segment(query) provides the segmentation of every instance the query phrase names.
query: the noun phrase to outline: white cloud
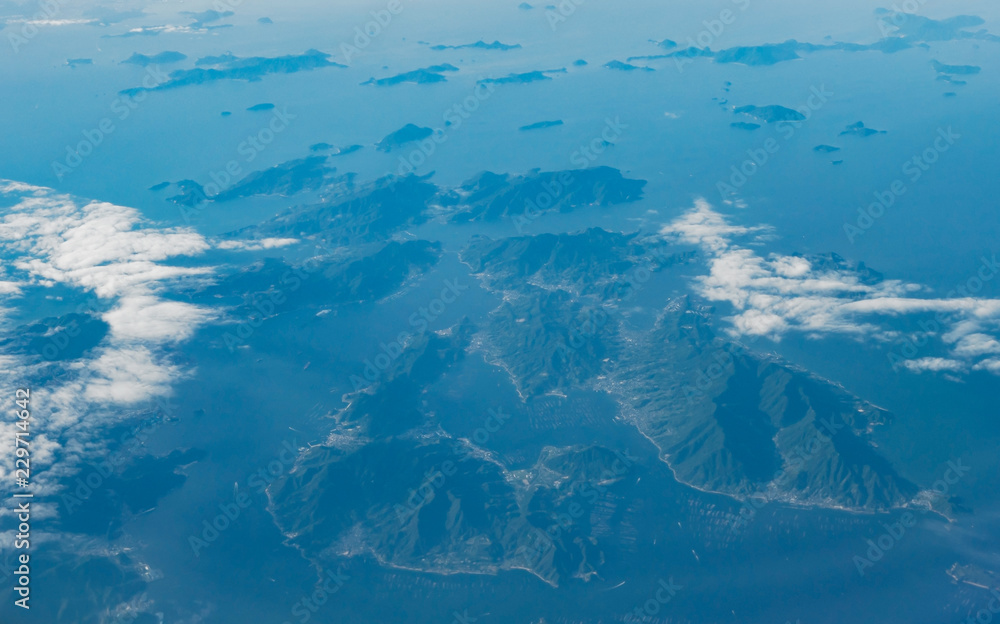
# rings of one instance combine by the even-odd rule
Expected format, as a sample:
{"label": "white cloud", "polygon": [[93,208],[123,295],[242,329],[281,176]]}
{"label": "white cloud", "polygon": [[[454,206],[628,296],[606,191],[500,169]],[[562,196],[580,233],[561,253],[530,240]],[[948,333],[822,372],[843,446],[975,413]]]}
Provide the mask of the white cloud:
{"label": "white cloud", "polygon": [[984,370],[1000,376],[1000,359],[987,359],[981,361],[974,366],[974,370]]}
{"label": "white cloud", "polygon": [[950,298],[917,297],[928,291],[925,287],[896,280],[869,280],[860,272],[834,257],[810,259],[773,253],[765,255],[733,241],[752,236],[753,243],[760,243],[768,226],[735,226],[703,200],[698,200],[693,208],[661,229],[661,234],[684,243],[698,245],[707,253],[709,273],[696,281],[699,294],[709,300],[731,304],[734,314],[728,318],[735,334],[766,336],[779,341],[788,332],[801,332],[816,336],[837,333],[878,340],[891,340],[899,334],[886,324],[886,317],[933,313],[936,319],[945,319],[946,326],[941,328],[935,320],[926,333],[939,335],[945,348],[950,348],[950,358],[924,358],[908,361],[907,368],[914,371],[931,370],[939,371],[988,370],[1000,373],[997,367],[990,365],[970,366],[976,357],[1000,353],[1000,342],[987,331],[1000,331],[1000,300],[968,297]]}
{"label": "white cloud", "polygon": [[972,357],[995,354],[1000,354],[1000,341],[993,337],[982,333],[973,333],[960,337],[953,348],[953,352],[957,355]]}
{"label": "white cloud", "polygon": [[207,32],[206,29],[198,29],[187,26],[175,25],[163,25],[159,26],[150,26],[133,28],[121,34],[110,36],[115,37],[127,37],[143,35],[147,36],[152,35],[156,35],[165,33],[170,34],[174,34],[181,33],[185,34],[190,33],[200,33]]}
{"label": "white cloud", "polygon": [[41,18],[16,17],[6,20],[6,24],[10,25],[17,24],[23,24],[38,27],[69,26],[74,25],[89,25],[95,23],[93,19],[63,19]]}
{"label": "white cloud", "polygon": [[728,247],[728,238],[737,235],[742,236],[757,232],[768,232],[771,228],[764,226],[749,227],[731,225],[723,216],[713,210],[705,199],[697,199],[693,210],[689,211],[676,220],[662,228],[660,233],[664,235],[674,235],[685,243],[705,246],[714,250]]}
{"label": "white cloud", "polygon": [[0,294],[15,294],[28,285],[49,285],[58,283],[92,292],[101,298],[116,300],[116,304],[103,318],[111,327],[110,347],[121,346],[133,348],[138,341],[153,347],[188,339],[199,325],[213,317],[210,311],[190,304],[164,299],[156,294],[179,279],[206,276],[213,271],[207,267],[169,265],[164,262],[179,257],[200,255],[211,246],[197,231],[186,228],[158,228],[145,220],[137,210],[104,202],[82,202],[53,190],[17,182],[0,180],[0,200],[10,205],[0,220],[0,245],[6,257],[15,257],[5,268],[25,274],[21,282],[0,281]]}
{"label": "white cloud", "polygon": [[104,314],[103,318],[111,327],[111,333],[114,338],[126,341],[178,342],[186,340],[193,334],[196,328],[214,316],[210,310],[182,302],[162,300],[149,295],[136,295],[121,298],[117,307]]}
{"label": "white cloud", "polygon": [[144,402],[154,397],[170,395],[172,383],[180,376],[181,372],[177,367],[156,360],[148,349],[141,348],[108,350],[90,364],[94,372],[84,388],[84,395],[87,400],[94,402],[130,405]]}
{"label": "white cloud", "polygon": [[265,238],[260,240],[242,241],[232,240],[222,241],[216,244],[216,248],[227,250],[235,250],[254,251],[284,247],[298,243],[299,239],[289,238]]}
{"label": "white cloud", "polygon": [[123,295],[137,286],[187,276],[204,275],[208,269],[157,264],[173,257],[199,255],[209,248],[207,241],[195,231],[181,228],[159,229],[148,227],[136,209],[98,202],[80,206],[71,198],[40,187],[27,187],[18,183],[0,185],[0,195],[21,195],[0,222],[0,243],[24,256],[13,265],[38,280],[72,284],[87,289],[104,298]]}
{"label": "white cloud", "polygon": [[958,361],[945,358],[935,357],[927,357],[904,361],[904,366],[908,369],[914,372],[922,372],[926,371],[939,372],[960,372],[966,369],[966,365]]}
{"label": "white cloud", "polygon": [[39,491],[52,491],[60,475],[71,474],[77,461],[107,447],[103,432],[108,425],[131,417],[129,410],[147,407],[149,402],[171,396],[175,382],[192,372],[172,363],[166,348],[191,337],[198,328],[213,317],[211,310],[165,297],[164,293],[185,281],[211,275],[211,267],[169,264],[174,258],[198,256],[212,247],[198,232],[187,228],[159,228],[145,220],[137,210],[104,202],[83,202],[49,189],[0,179],[0,255],[5,261],[0,267],[0,295],[15,296],[25,291],[59,284],[80,291],[88,291],[107,301],[111,308],[102,317],[110,326],[109,336],[85,358],[70,362],[33,364],[27,359],[0,356],[0,379],[8,381],[3,386],[41,375],[51,381],[32,390],[32,406],[46,418],[38,420],[32,439],[48,439],[53,457],[44,470],[32,475]]}

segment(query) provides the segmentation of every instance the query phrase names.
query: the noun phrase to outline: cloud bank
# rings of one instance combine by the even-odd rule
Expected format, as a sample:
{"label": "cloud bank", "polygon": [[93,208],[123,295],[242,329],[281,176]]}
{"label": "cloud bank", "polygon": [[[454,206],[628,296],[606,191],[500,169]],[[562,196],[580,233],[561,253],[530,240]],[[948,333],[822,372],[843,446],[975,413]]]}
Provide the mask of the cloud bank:
{"label": "cloud bank", "polygon": [[660,234],[678,242],[699,246],[708,258],[709,274],[696,279],[696,292],[707,300],[731,304],[734,313],[726,318],[734,335],[763,336],[777,340],[794,331],[813,336],[844,334],[867,340],[899,341],[904,332],[894,327],[891,319],[910,316],[922,319],[921,339],[936,339],[947,357],[900,357],[898,365],[910,371],[961,372],[978,369],[1000,375],[1000,300],[971,297],[933,298],[926,287],[897,280],[887,280],[862,265],[853,266],[837,256],[807,257],[774,253],[764,254],[757,250],[772,234],[771,227],[734,225],[705,201],[699,199],[693,208],[662,228]]}
{"label": "cloud bank", "polygon": [[[85,201],[45,188],[0,179],[0,319],[20,307],[28,314],[21,317],[30,320],[49,290],[60,285],[59,299],[69,292],[98,298],[93,310],[110,326],[107,336],[83,357],[69,361],[42,362],[38,358],[5,356],[0,361],[6,385],[32,382],[32,408],[46,416],[33,422],[32,443],[48,449],[53,461],[39,463],[32,480],[39,494],[54,492],[56,479],[72,473],[80,460],[90,457],[103,448],[102,432],[112,424],[130,418],[134,411],[171,395],[174,383],[192,373],[171,362],[169,348],[190,338],[200,326],[215,317],[210,309],[171,299],[170,292],[195,280],[206,280],[214,271],[209,267],[175,262],[178,258],[199,256],[212,246],[200,234],[188,228],[159,228],[145,220],[137,210],[104,202]],[[5,388],[6,396],[13,396],[13,388]],[[11,330],[9,321],[2,330]]]}

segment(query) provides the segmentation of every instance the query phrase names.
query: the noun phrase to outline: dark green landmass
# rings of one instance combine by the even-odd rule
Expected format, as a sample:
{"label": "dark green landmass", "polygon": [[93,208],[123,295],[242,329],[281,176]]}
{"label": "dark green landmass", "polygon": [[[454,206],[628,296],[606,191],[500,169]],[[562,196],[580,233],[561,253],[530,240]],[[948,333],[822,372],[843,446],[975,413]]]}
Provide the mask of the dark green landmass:
{"label": "dark green landmass", "polygon": [[[268,490],[269,509],[279,528],[308,559],[323,565],[330,557],[374,555],[383,565],[435,573],[495,574],[504,570],[523,569],[554,586],[572,579],[589,580],[605,560],[597,532],[613,534],[622,521],[610,515],[587,515],[569,525],[559,519],[573,509],[614,508],[622,490],[629,485],[622,471],[622,455],[600,446],[543,447],[531,467],[514,479],[500,458],[482,453],[472,442],[440,432],[433,436],[405,434],[425,427],[432,417],[421,408],[423,392],[463,359],[474,327],[465,322],[445,333],[417,335],[371,388],[345,396],[348,406],[337,415],[338,435],[362,436],[371,441],[361,445],[316,444],[303,452],[291,472],[278,478]],[[365,485],[375,480],[379,488]]]}
{"label": "dark green landmass", "polygon": [[666,309],[643,347],[631,349],[618,373],[624,400],[633,407],[636,426],[655,443],[678,479],[701,489],[740,496],[747,492],[789,502],[881,512],[907,503],[917,494],[917,487],[896,472],[868,440],[872,428],[892,422],[892,415],[851,395],[841,388],[773,357],[752,352],[744,346],[717,337],[708,324],[708,317],[683,298]]}
{"label": "dark green landmass", "polygon": [[264,170],[252,172],[233,185],[210,198],[212,201],[221,202],[256,196],[278,195],[287,197],[305,191],[312,191],[323,187],[336,169],[327,165],[327,159],[323,156],[312,156],[286,162]]}
{"label": "dark green landmass", "polygon": [[641,199],[645,181],[625,178],[619,170],[608,167],[596,167],[571,171],[553,172],[535,172],[523,175],[500,174],[485,172],[463,184],[456,195],[442,197],[442,203],[450,212],[449,219],[454,222],[484,221],[491,222],[506,218],[523,218],[550,211],[569,212],[583,206],[607,206]]}
{"label": "dark green landmass", "polygon": [[281,311],[290,311],[304,307],[315,308],[372,302],[395,293],[409,280],[423,274],[439,262],[441,255],[441,244],[418,240],[401,242],[391,241],[373,253],[352,259],[335,256],[313,258],[297,266],[278,258],[269,258],[242,270],[222,277],[217,284],[199,293],[199,299],[208,302],[219,297],[239,297],[239,302],[235,308],[237,315],[251,313],[255,303],[274,289],[280,289],[284,295]]}
{"label": "dark green landmass", "polygon": [[336,244],[354,244],[388,239],[396,231],[426,222],[426,210],[429,202],[438,192],[439,188],[413,175],[401,178],[386,177],[356,189],[349,196],[336,195],[316,203],[298,207],[263,223],[234,233],[237,237],[250,236],[255,238],[276,237],[304,237],[315,236]]}
{"label": "dark green landmass", "polygon": [[527,289],[532,292],[531,284],[543,283],[574,293],[578,296],[593,295],[601,302],[621,300],[627,296],[628,281],[627,274],[637,268],[656,270],[689,260],[694,255],[690,252],[675,252],[652,240],[639,240],[637,235],[609,232],[600,228],[590,228],[582,232],[513,237],[496,240],[482,236],[474,237],[460,255],[472,273],[481,279],[488,288],[502,291]]}

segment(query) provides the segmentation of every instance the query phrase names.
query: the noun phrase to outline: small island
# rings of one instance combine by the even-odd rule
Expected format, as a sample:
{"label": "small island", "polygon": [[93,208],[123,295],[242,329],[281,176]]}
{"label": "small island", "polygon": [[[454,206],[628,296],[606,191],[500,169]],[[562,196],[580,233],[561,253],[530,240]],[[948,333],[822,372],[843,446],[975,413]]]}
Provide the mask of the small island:
{"label": "small island", "polygon": [[528,131],[541,129],[554,127],[563,125],[563,120],[553,120],[551,121],[543,121],[537,122],[523,126],[518,129],[521,131]]}
{"label": "small island", "polygon": [[644,71],[651,72],[655,70],[648,67],[642,67],[623,62],[617,60],[613,60],[603,65],[604,68],[620,71]]}
{"label": "small island", "polygon": [[505,51],[519,49],[523,46],[519,44],[505,44],[496,40],[491,43],[487,43],[481,40],[474,43],[457,45],[446,45],[440,44],[432,46],[431,49],[437,51],[449,50],[470,49],[497,50]]}
{"label": "small island", "polygon": [[380,151],[389,152],[407,143],[421,140],[433,135],[433,130],[428,127],[420,127],[410,123],[396,131],[391,133],[382,139],[375,147]]}
{"label": "small island", "polygon": [[840,136],[845,136],[852,135],[862,137],[868,137],[880,134],[886,134],[886,131],[876,130],[865,126],[865,125],[861,120],[852,124],[848,125],[845,130],[840,133]]}
{"label": "small island", "polygon": [[773,105],[761,107],[750,105],[735,108],[733,113],[746,115],[767,123],[773,123],[783,121],[789,122],[794,121],[804,121],[806,118],[803,114],[795,110],[785,107],[777,105]]}
{"label": "small island", "polygon": [[560,73],[566,73],[566,69],[562,68],[555,70],[540,70],[521,73],[510,74],[500,78],[490,78],[479,80],[476,84],[522,84],[540,81],[551,80],[549,74]]}
{"label": "small island", "polygon": [[428,84],[442,82],[446,81],[445,72],[457,72],[458,68],[450,64],[445,63],[411,71],[385,78],[379,79],[371,78],[360,85],[391,86],[405,83],[424,84]]}

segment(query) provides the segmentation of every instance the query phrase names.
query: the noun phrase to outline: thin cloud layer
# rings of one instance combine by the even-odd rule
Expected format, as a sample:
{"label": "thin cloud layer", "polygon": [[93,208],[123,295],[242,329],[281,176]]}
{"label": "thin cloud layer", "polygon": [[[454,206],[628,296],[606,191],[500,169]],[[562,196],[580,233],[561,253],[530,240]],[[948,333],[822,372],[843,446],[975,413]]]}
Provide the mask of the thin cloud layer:
{"label": "thin cloud layer", "polygon": [[274,249],[292,245],[298,243],[300,239],[290,238],[272,238],[248,241],[228,240],[219,242],[215,245],[218,249],[244,251],[254,251]]}

